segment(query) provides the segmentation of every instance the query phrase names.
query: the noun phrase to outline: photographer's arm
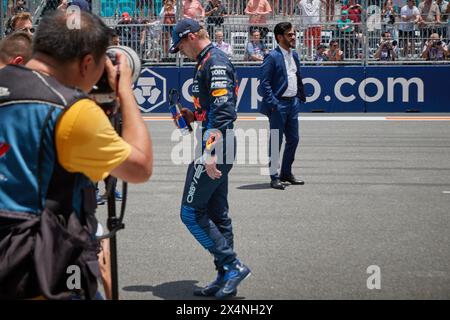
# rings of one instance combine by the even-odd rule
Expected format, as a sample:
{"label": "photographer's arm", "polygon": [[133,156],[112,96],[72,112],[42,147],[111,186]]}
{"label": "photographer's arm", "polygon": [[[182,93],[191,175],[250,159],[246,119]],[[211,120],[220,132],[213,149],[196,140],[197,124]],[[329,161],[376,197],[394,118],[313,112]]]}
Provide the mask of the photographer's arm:
{"label": "photographer's arm", "polygon": [[[149,133],[141,115],[132,90],[132,81],[131,70],[124,55],[119,55],[119,62],[120,78],[118,88],[118,96],[120,101],[122,114],[122,137],[127,143],[131,145],[131,152],[127,159],[117,167],[111,171],[111,175],[132,183],[138,183],[147,181],[150,177],[152,173],[153,161],[152,143]],[[108,58],[106,66],[109,75],[115,75],[115,68]]]}
{"label": "photographer's arm", "polygon": [[450,56],[450,53],[447,46],[444,45],[443,48],[444,53],[444,57],[446,58]]}
{"label": "photographer's arm", "polygon": [[343,59],[343,52],[339,47],[336,51],[336,61],[342,61]]}
{"label": "photographer's arm", "polygon": [[391,50],[390,48],[391,52],[393,61],[395,61],[397,58],[397,53],[395,47],[392,47],[391,45]]}
{"label": "photographer's arm", "polygon": [[428,41],[423,50],[422,53],[421,57],[426,60],[427,60],[429,55],[429,51],[431,47],[431,45],[430,41]]}
{"label": "photographer's arm", "polygon": [[382,46],[383,48],[383,43],[380,43],[380,44],[374,56],[376,59],[380,59],[381,52]]}

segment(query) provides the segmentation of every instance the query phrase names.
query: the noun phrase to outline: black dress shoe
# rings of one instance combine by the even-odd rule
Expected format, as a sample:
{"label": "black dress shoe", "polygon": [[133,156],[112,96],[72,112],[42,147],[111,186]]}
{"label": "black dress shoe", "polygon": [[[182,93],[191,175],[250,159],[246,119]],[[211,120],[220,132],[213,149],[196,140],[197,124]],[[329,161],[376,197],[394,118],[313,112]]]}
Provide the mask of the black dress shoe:
{"label": "black dress shoe", "polygon": [[285,186],[281,183],[279,179],[274,179],[276,180],[272,180],[270,184],[271,188],[282,190],[286,189],[285,188]]}
{"label": "black dress shoe", "polygon": [[294,175],[289,175],[291,176],[280,177],[280,181],[283,182],[288,182],[293,185],[303,185],[305,184],[304,181],[296,179]]}

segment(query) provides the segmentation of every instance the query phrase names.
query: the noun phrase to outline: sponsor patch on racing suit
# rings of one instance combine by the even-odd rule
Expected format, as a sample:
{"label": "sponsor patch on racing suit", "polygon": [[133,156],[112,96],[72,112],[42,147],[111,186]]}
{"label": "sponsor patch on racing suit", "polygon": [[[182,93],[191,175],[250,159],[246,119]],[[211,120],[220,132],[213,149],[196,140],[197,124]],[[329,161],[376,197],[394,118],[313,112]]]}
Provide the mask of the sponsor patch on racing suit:
{"label": "sponsor patch on racing suit", "polygon": [[210,44],[198,55],[196,70],[192,87],[192,91],[195,110],[194,114],[197,121],[202,121],[203,149],[211,150],[212,155],[214,152],[214,146],[226,133],[226,129],[233,129],[233,123],[237,117],[236,109],[238,87],[236,74],[235,70],[228,57],[220,50]]}

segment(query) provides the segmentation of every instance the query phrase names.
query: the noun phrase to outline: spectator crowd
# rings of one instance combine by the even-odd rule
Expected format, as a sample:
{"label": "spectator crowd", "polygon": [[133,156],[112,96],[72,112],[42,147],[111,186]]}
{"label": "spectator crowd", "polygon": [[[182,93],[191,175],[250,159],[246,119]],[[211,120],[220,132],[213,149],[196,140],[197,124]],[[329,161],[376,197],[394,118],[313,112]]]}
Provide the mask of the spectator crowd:
{"label": "spectator crowd", "polygon": [[[360,0],[177,0],[135,0],[132,7],[121,7],[116,5],[113,16],[106,16],[105,8],[112,4],[112,0],[103,0],[101,13],[116,33],[115,43],[131,47],[145,60],[157,63],[174,62],[176,56],[169,53],[170,41],[174,26],[179,18],[190,18],[199,21],[206,29],[213,43],[222,50],[234,61],[250,61],[254,63],[261,62],[267,53],[275,44],[271,27],[280,17],[290,19],[297,28],[297,45],[303,61],[315,61],[326,64],[332,61],[359,61],[363,59],[383,61],[402,61],[415,60],[440,61],[449,59],[448,46],[450,3],[445,0],[368,0],[366,9]],[[8,0],[6,14],[10,13],[4,29],[7,34],[18,29],[32,35],[34,31],[34,25],[39,19],[33,19],[25,0]],[[50,11],[49,7],[51,2],[56,10],[65,10],[70,4],[75,4],[88,10],[92,8],[89,0],[50,0],[42,13]]]}

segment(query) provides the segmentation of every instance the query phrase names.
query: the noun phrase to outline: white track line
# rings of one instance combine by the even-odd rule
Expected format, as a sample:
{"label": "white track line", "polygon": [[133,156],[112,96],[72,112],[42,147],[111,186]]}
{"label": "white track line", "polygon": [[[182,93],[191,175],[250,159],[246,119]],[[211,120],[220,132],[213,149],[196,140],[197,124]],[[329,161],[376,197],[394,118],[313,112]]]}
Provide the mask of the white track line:
{"label": "white track line", "polygon": [[[300,121],[450,121],[450,116],[446,117],[447,116],[369,116],[365,117],[357,116],[304,116],[299,118]],[[239,116],[237,121],[268,121],[268,118],[263,116]],[[172,121],[172,118],[168,116],[143,116],[144,121]]]}

